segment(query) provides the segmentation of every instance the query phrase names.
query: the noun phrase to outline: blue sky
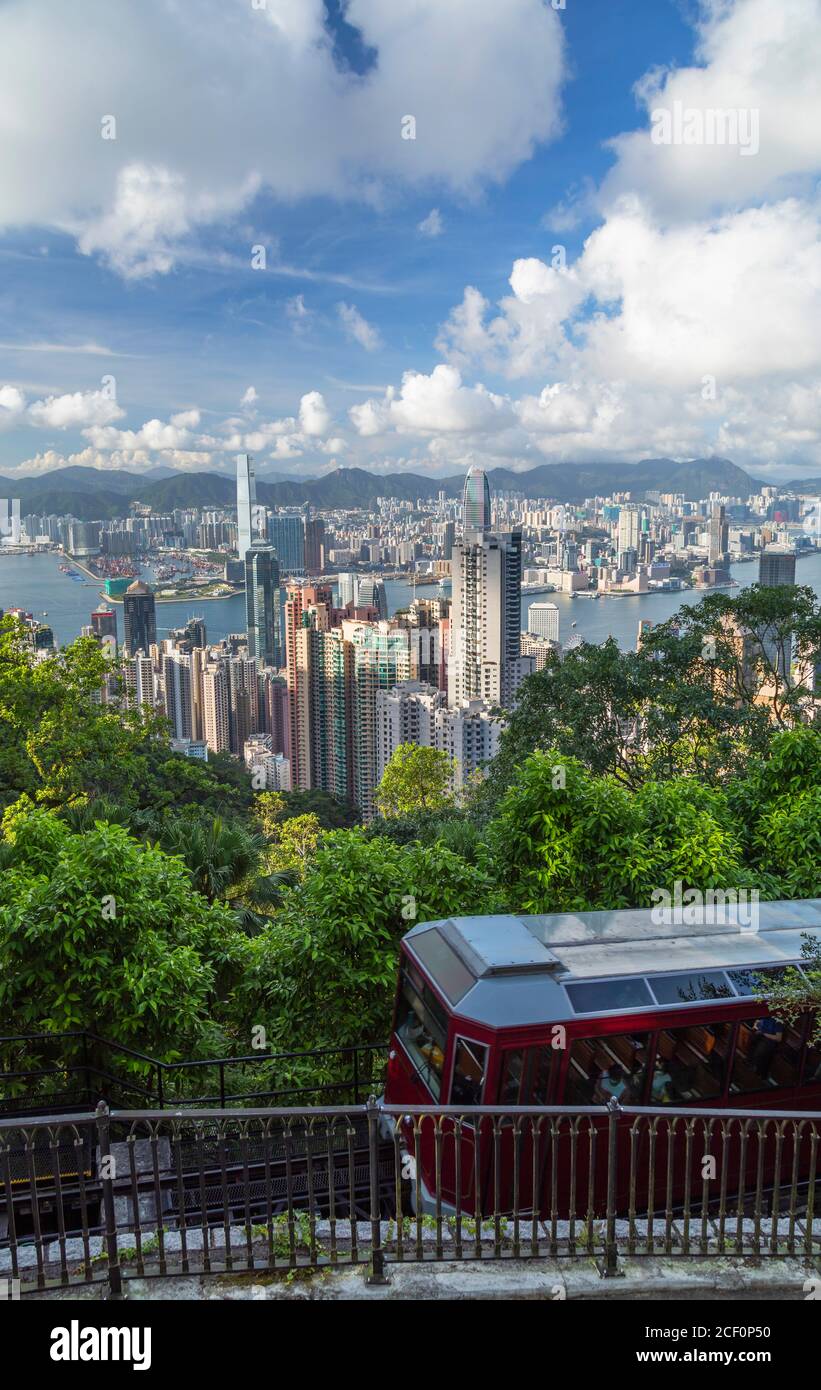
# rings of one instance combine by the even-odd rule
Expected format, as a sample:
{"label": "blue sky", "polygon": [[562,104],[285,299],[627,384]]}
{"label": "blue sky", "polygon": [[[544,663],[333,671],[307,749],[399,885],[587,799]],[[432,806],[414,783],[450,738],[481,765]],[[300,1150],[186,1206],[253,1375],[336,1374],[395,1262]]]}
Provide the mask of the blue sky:
{"label": "blue sky", "polygon": [[[818,0],[714,0],[702,6],[670,0],[570,0],[557,12],[544,0],[390,0],[330,0],[202,1],[195,32],[179,6],[157,0],[88,1],[70,24],[57,0],[43,0],[39,30],[21,0],[8,0],[0,71],[1,107],[0,209],[0,472],[35,473],[71,462],[101,467],[226,468],[235,449],[250,446],[261,472],[313,475],[340,464],[451,473],[474,461],[523,469],[539,462],[721,453],[772,477],[821,472],[818,319],[818,122],[809,103],[821,35]],[[702,111],[711,105],[759,111],[761,151],[652,145],[651,110],[680,98]],[[398,122],[416,104],[416,140],[402,141]],[[117,139],[102,140],[99,123],[112,114]]]}

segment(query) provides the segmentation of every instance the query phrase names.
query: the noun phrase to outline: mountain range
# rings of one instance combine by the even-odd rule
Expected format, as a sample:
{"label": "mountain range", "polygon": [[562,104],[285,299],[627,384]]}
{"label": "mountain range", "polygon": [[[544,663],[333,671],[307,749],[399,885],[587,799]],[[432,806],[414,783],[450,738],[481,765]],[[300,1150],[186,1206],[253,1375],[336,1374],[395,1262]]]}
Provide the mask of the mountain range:
{"label": "mountain range", "polygon": [[[236,495],[233,476],[214,472],[184,473],[159,466],[142,473],[71,466],[48,473],[14,480],[0,476],[0,495],[20,499],[22,515],[32,512],[74,516],[79,520],[107,520],[125,515],[131,501],[149,504],[156,512],[169,512],[176,508],[233,506]],[[639,498],[648,490],[683,493],[688,500],[697,501],[713,492],[744,497],[760,488],[761,482],[727,459],[713,457],[683,462],[665,458],[649,459],[636,463],[550,463],[519,472],[504,468],[487,470],[491,489],[570,503],[581,502],[586,497],[629,491]],[[257,501],[272,506],[298,506],[308,503],[318,508],[368,508],[379,496],[411,501],[435,497],[440,491],[451,497],[461,495],[465,473],[441,478],[408,472],[379,474],[356,467],[340,468],[319,478],[280,478],[276,481],[257,480]],[[821,479],[796,481],[795,486],[821,491]]]}

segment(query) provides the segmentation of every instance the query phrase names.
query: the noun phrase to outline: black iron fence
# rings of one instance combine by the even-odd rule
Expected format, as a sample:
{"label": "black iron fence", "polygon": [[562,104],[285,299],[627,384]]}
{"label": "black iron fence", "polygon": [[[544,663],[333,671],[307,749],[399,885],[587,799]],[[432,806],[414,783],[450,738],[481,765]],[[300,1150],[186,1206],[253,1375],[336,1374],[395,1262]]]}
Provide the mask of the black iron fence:
{"label": "black iron fence", "polygon": [[809,1259],[821,1254],[821,1222],[815,1212],[821,1114],[605,1107],[570,1108],[396,1107],[370,1099],[366,1105],[328,1108],[109,1111],[102,1103],[94,1113],[0,1121],[0,1277],[18,1280],[22,1290],[101,1282],[116,1296],[127,1278],[228,1272],[270,1278],[329,1265],[364,1264],[372,1280],[385,1280],[394,1261],[582,1257],[596,1259],[603,1275],[614,1274],[621,1256],[793,1255]]}
{"label": "black iron fence", "polygon": [[240,1056],[162,1061],[83,1029],[71,1032],[0,1036],[0,1113],[17,1115],[93,1108],[101,1098],[114,1107],[142,1106],[149,1108],[279,1104],[360,1104],[383,1083],[388,1048],[386,1044],[365,1045],[274,1053],[259,1051]]}

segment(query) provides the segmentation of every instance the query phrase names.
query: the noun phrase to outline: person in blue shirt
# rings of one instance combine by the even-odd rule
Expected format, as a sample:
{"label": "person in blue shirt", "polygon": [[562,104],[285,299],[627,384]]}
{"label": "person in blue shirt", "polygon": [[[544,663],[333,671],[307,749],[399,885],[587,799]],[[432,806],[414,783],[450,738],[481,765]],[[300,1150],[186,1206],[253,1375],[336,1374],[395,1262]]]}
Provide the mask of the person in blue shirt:
{"label": "person in blue shirt", "polygon": [[773,1058],[784,1037],[784,1024],[775,1018],[769,1016],[756,1020],[753,1026],[756,1036],[750,1050],[750,1062],[758,1076],[764,1081],[769,1080],[769,1073]]}

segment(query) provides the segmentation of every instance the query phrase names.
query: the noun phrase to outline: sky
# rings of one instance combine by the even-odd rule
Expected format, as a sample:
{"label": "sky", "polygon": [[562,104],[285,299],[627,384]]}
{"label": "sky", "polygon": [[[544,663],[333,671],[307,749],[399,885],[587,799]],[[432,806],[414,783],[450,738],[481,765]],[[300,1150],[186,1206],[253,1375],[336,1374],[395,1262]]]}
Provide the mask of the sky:
{"label": "sky", "polygon": [[236,451],[252,452],[259,477],[314,477],[339,466],[448,475],[467,468],[720,455],[771,481],[821,475],[821,0],[305,0],[0,0],[0,474],[16,478],[75,464],[107,469],[231,470]]}

